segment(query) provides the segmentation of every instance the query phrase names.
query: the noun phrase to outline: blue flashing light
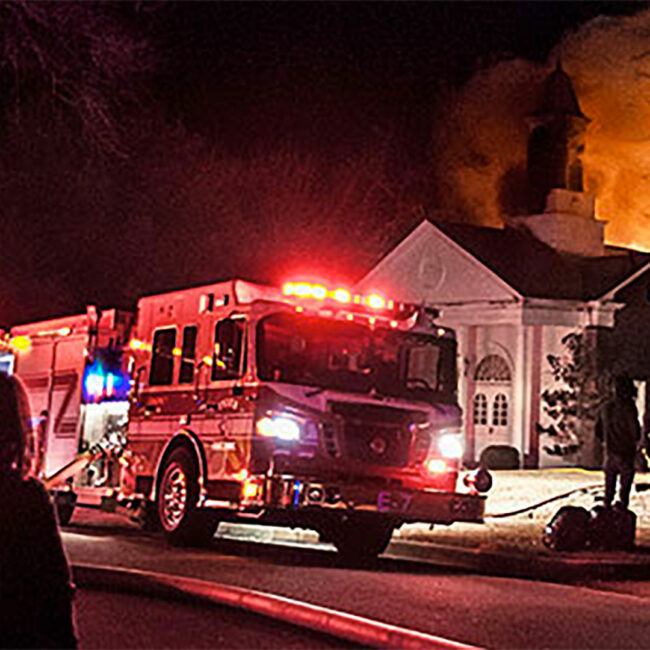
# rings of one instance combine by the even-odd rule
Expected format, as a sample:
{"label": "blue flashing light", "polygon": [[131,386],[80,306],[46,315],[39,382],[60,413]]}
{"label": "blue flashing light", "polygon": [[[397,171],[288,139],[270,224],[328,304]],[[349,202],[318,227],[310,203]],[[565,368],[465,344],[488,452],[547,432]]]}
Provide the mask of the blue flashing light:
{"label": "blue flashing light", "polygon": [[298,508],[299,504],[301,488],[302,484],[300,480],[296,480],[294,483],[293,488],[294,492],[293,497],[293,506],[294,508]]}
{"label": "blue flashing light", "polygon": [[130,387],[130,383],[127,375],[118,368],[107,368],[100,358],[95,358],[91,364],[87,365],[84,371],[82,382],[82,391],[84,403],[97,403],[107,401],[123,401],[127,399]]}

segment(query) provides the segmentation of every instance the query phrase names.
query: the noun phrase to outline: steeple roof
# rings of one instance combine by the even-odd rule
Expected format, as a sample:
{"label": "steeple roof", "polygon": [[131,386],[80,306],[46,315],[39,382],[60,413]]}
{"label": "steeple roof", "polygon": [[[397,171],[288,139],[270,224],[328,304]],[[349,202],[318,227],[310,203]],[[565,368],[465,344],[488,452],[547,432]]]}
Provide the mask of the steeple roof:
{"label": "steeple roof", "polygon": [[583,119],[587,119],[582,112],[579,105],[572,82],[568,74],[563,69],[559,57],[556,66],[552,73],[548,77],[545,84],[541,106],[538,114],[547,115],[564,115],[578,117]]}

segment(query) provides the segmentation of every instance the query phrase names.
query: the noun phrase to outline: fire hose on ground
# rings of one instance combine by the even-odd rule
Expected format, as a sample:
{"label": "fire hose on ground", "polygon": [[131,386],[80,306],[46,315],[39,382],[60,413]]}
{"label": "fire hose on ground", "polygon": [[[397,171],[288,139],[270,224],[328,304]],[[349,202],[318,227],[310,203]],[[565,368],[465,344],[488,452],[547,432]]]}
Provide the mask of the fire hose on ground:
{"label": "fire hose on ground", "polygon": [[[603,484],[599,483],[572,489],[568,491],[548,498],[530,505],[511,511],[484,515],[485,519],[492,519],[505,518],[531,512],[551,503],[564,499],[578,493],[587,494],[595,494],[603,490]],[[635,483],[633,487],[636,492],[644,492],[650,490],[650,483]],[[650,468],[650,458],[645,450],[641,450],[641,453]]]}

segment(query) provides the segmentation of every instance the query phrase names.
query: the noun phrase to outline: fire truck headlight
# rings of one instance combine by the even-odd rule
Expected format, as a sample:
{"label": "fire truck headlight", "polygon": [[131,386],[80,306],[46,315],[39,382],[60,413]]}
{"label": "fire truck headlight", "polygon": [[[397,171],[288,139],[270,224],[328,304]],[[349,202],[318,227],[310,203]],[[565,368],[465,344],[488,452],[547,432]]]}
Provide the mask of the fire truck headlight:
{"label": "fire truck headlight", "polygon": [[300,439],[301,428],[299,424],[296,420],[282,416],[266,416],[257,421],[256,427],[258,434],[264,437],[275,438],[286,441],[296,441]]}
{"label": "fire truck headlight", "polygon": [[450,459],[458,459],[462,457],[464,450],[461,436],[454,433],[447,433],[440,436],[438,440],[438,448],[443,457]]}

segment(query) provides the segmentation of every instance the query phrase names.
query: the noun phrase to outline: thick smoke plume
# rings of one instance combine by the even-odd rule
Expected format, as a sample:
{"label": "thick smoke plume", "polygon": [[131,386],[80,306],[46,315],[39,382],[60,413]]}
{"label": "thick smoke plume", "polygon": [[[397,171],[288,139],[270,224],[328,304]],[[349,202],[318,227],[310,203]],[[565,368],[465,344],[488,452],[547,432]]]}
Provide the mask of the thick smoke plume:
{"label": "thick smoke plume", "polygon": [[483,69],[451,100],[451,115],[434,135],[437,177],[444,181],[443,208],[460,214],[467,221],[492,225],[502,224],[506,216],[521,214],[524,206],[525,166],[528,129],[525,118],[535,111],[543,82],[559,57],[565,70],[572,79],[582,111],[589,119],[583,158],[586,190],[595,194],[597,218],[607,222],[605,234],[608,244],[650,250],[650,52],[650,10],[629,17],[598,17],[565,36],[549,57],[549,63],[544,66],[519,59],[505,60]]}

